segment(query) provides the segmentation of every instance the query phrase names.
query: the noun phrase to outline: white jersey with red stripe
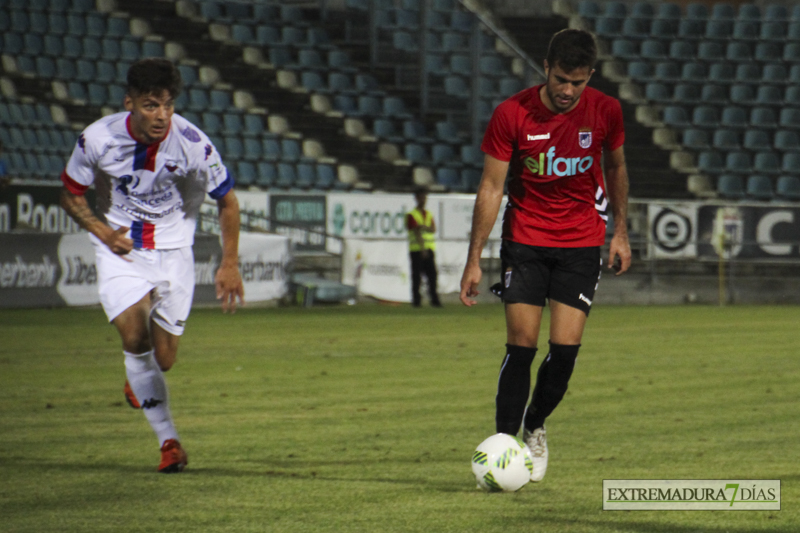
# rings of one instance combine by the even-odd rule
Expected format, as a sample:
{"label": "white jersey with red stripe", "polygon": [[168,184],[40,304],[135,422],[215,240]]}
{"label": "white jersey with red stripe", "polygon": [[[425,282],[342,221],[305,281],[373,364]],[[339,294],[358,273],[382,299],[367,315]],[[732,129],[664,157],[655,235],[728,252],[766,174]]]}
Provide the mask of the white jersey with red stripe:
{"label": "white jersey with red stripe", "polygon": [[206,194],[217,200],[222,197],[233,187],[233,180],[214,146],[205,134],[181,116],[174,114],[167,134],[161,141],[147,145],[136,140],[129,129],[130,113],[124,112],[104,117],[89,126],[81,134],[61,179],[67,189],[74,194],[82,195],[94,183],[97,195],[96,214],[113,228],[130,227],[129,237],[133,240],[135,248],[150,249],[173,249],[193,245],[197,214]]}

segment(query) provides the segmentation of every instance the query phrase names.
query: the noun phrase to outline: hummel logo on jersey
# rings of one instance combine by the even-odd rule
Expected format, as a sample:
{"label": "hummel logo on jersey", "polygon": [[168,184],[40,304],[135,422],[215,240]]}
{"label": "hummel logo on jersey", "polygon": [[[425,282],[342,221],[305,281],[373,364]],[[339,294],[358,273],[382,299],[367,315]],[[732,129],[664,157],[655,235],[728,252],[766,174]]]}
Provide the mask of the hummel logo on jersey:
{"label": "hummel logo on jersey", "polygon": [[546,140],[550,139],[550,133],[545,133],[547,134],[532,135],[528,134],[527,136],[527,140],[530,141],[542,140]]}
{"label": "hummel logo on jersey", "polygon": [[153,408],[162,403],[163,403],[163,400],[155,399],[156,398],[151,398],[141,403],[142,409],[146,409]]}
{"label": "hummel logo on jersey", "polygon": [[568,176],[574,176],[578,174],[587,172],[593,164],[593,160],[592,156],[569,158],[556,157],[555,146],[549,148],[546,153],[539,153],[537,157],[529,157],[525,158],[524,163],[527,169],[533,174],[552,176],[553,175],[561,177]]}
{"label": "hummel logo on jersey", "polygon": [[581,293],[579,296],[579,299],[587,304],[587,305],[591,306],[592,304],[592,300],[591,300],[586,297]]}
{"label": "hummel logo on jersey", "polygon": [[170,172],[173,172],[178,168],[177,165],[171,165],[167,164],[166,166],[165,164],[166,169]]}
{"label": "hummel logo on jersey", "polygon": [[213,149],[211,145],[209,144],[208,143],[205,147],[205,160],[209,159],[208,158],[212,153]]}

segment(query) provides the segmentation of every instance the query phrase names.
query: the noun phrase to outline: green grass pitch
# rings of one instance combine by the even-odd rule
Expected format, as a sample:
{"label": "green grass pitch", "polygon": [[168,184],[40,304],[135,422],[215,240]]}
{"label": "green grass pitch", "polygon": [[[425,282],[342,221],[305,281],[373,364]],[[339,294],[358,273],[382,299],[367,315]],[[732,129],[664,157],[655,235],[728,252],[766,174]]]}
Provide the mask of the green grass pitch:
{"label": "green grass pitch", "polygon": [[[194,310],[182,341],[177,365],[167,374],[175,420],[191,462],[183,474],[167,476],[154,472],[159,459],[156,439],[142,415],[123,402],[124,369],[118,336],[98,309],[17,310],[0,312],[0,531],[5,532],[453,532],[751,533],[800,531],[800,363],[800,307],[599,307],[592,312],[568,395],[548,421],[550,464],[545,480],[510,494],[487,494],[476,489],[469,458],[479,442],[494,432],[494,393],[506,337],[501,305],[449,306],[441,310],[365,305],[351,307],[244,309],[232,317],[212,308]],[[602,479],[782,479],[782,510],[754,512],[662,511],[602,512]],[[540,336],[540,350],[546,350],[547,333]]]}

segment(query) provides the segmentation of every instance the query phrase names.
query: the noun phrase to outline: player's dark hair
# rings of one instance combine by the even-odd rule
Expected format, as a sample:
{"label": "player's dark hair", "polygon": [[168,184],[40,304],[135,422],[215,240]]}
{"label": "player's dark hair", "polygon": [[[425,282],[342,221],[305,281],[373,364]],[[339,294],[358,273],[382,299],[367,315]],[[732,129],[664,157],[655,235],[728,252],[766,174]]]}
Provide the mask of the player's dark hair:
{"label": "player's dark hair", "polygon": [[574,29],[564,29],[554,34],[550,41],[546,58],[549,67],[554,68],[557,64],[564,72],[568,73],[578,68],[586,67],[593,69],[597,59],[597,48],[596,43],[592,35],[584,30]]}
{"label": "player's dark hair", "polygon": [[166,90],[173,99],[177,98],[183,87],[182,79],[179,71],[170,60],[159,58],[145,58],[133,63],[127,72],[127,92],[129,96],[134,96],[155,94],[159,95]]}

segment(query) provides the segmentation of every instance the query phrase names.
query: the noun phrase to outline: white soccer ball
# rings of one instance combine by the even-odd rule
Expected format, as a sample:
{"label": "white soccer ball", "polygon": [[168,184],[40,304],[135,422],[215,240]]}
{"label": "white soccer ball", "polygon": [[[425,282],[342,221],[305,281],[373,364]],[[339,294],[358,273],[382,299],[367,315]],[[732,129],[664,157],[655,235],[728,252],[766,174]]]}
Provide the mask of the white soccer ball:
{"label": "white soccer ball", "polygon": [[478,445],[472,457],[472,469],[477,481],[478,485],[486,491],[495,492],[505,491],[510,492],[517,491],[530,481],[533,465],[530,449],[522,440],[508,434],[498,433],[488,438]]}

